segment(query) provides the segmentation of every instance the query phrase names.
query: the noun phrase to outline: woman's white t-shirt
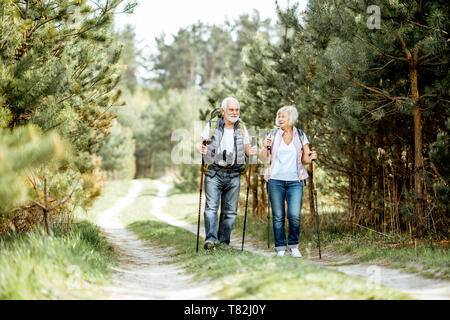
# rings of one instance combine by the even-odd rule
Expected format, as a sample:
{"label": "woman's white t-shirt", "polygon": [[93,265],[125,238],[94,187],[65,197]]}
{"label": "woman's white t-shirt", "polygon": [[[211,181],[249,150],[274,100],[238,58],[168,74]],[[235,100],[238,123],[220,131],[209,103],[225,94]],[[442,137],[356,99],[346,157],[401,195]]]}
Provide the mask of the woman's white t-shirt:
{"label": "woman's white t-shirt", "polygon": [[278,151],[277,155],[270,178],[275,180],[292,181],[298,181],[298,172],[297,151],[294,144],[292,139],[291,144],[287,145],[281,137],[281,142]]}

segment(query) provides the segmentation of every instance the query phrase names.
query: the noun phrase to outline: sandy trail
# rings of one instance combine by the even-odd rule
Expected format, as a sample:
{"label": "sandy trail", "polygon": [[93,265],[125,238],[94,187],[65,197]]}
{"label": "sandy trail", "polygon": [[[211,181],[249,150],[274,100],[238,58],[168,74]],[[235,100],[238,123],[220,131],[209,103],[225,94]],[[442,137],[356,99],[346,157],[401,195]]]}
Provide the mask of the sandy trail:
{"label": "sandy trail", "polygon": [[[413,274],[405,273],[398,270],[374,265],[364,265],[360,264],[336,266],[327,265],[337,261],[329,256],[328,258],[326,253],[322,253],[323,261],[310,261],[339,271],[354,277],[359,277],[376,284],[380,284],[406,293],[417,299],[430,300],[450,300],[450,282],[441,280],[431,279],[426,279],[420,276]],[[186,223],[164,213],[162,209],[165,205],[167,201],[167,192],[171,187],[159,181],[154,181],[159,190],[151,213],[158,219],[167,223],[187,230],[196,234],[197,232],[197,226]],[[273,249],[264,248],[266,249],[259,248],[252,244],[250,238],[246,235],[245,250],[258,254],[269,255],[274,255]],[[229,245],[241,249],[242,238],[238,238],[232,237]],[[204,226],[200,230],[200,234],[203,238],[205,235]]]}
{"label": "sandy trail", "polygon": [[[99,214],[97,221],[108,241],[114,246],[119,257],[119,266],[115,268],[116,272],[113,276],[114,284],[104,288],[107,299],[120,300],[146,300],[155,299],[159,300],[208,299],[218,299],[213,293],[215,290],[211,283],[194,281],[191,275],[187,275],[182,267],[164,263],[171,260],[167,250],[149,246],[139,239],[137,235],[126,229],[121,223],[119,219],[121,211],[131,204],[135,200],[142,188],[142,184],[134,179],[128,195],[119,199],[113,207]],[[155,196],[153,207],[159,209],[161,199]]]}

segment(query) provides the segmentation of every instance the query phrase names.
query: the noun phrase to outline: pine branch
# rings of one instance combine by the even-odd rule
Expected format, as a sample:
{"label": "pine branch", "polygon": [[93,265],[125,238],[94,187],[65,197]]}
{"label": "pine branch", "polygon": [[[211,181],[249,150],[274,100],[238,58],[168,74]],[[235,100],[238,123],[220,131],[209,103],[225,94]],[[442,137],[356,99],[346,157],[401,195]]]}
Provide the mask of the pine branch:
{"label": "pine branch", "polygon": [[390,55],[386,53],[376,46],[368,41],[362,38],[357,35],[353,35],[356,36],[354,37],[366,43],[375,49],[383,56],[396,60],[406,62],[408,62],[408,60],[402,57],[398,57]]}
{"label": "pine branch", "polygon": [[81,178],[81,176],[80,176],[77,181],[71,193],[68,195],[63,199],[53,206],[48,209],[48,211],[51,211],[55,209],[63,204],[69,200],[72,196],[77,187],[79,182]]}
{"label": "pine branch", "polygon": [[26,0],[25,16],[25,19],[28,19],[29,3],[29,0]]}
{"label": "pine branch", "polygon": [[39,194],[37,187],[37,183],[34,177],[34,175],[32,180],[28,175],[27,177],[28,179],[33,186],[34,189],[38,199],[41,204],[42,202],[42,200]]}
{"label": "pine branch", "polygon": [[362,88],[378,95],[380,95],[384,97],[389,100],[394,101],[407,99],[400,97],[394,98],[380,91],[369,87],[365,85],[360,83],[356,80],[354,78],[349,69],[345,64],[344,67],[346,69],[347,75],[348,80],[352,81],[355,84]]}
{"label": "pine branch", "polygon": [[344,20],[339,10],[339,7],[337,5],[335,0],[333,0],[334,5],[342,23],[343,24],[344,24]]}
{"label": "pine branch", "polygon": [[47,176],[45,170],[44,173],[44,202],[46,205],[48,201],[47,186]]}
{"label": "pine branch", "polygon": [[383,70],[389,65],[396,60],[392,59],[382,67],[376,68],[368,69],[368,71],[381,71]]}
{"label": "pine branch", "polygon": [[405,42],[404,41],[402,38],[399,33],[397,33],[397,37],[400,42],[402,49],[406,57],[406,61],[411,64],[412,60],[412,56],[410,51],[409,50],[406,46]]}
{"label": "pine branch", "polygon": [[318,11],[318,14],[321,21],[322,21],[321,10],[320,9],[320,5],[317,0],[316,1],[315,0]]}
{"label": "pine branch", "polygon": [[18,9],[18,10],[23,20],[24,18],[25,20],[24,14],[19,6],[14,2],[11,3]]}
{"label": "pine branch", "polygon": [[38,25],[37,23],[35,27],[31,29],[31,34],[32,34],[38,29],[44,25],[52,21],[57,19],[58,17],[59,16],[55,16],[55,17],[48,19],[39,24]]}
{"label": "pine branch", "polygon": [[448,183],[446,181],[438,171],[432,162],[430,160],[429,164],[430,162],[430,166],[439,178],[441,179],[445,186],[448,186]]}
{"label": "pine branch", "polygon": [[431,27],[424,25],[421,24],[417,22],[409,20],[410,19],[406,19],[406,21],[417,26],[432,30],[438,31],[443,33],[447,35],[448,35],[448,32],[445,31],[440,29]]}

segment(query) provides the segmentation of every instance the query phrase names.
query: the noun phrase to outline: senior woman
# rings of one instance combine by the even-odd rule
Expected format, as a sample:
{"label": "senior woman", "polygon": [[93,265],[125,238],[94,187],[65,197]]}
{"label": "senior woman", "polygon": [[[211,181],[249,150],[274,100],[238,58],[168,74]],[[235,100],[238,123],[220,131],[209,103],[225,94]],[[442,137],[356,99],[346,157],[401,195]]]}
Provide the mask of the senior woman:
{"label": "senior woman", "polygon": [[[303,188],[303,182],[308,176],[307,172],[303,165],[310,164],[313,160],[317,159],[317,152],[309,150],[309,142],[304,132],[295,127],[298,117],[298,112],[294,106],[284,106],[277,111],[276,120],[276,125],[280,128],[274,129],[264,142],[264,147],[259,154],[259,159],[265,163],[268,158],[268,147],[271,147],[271,156],[270,167],[266,171],[265,178],[272,209],[275,250],[278,256],[284,256],[288,246],[290,256],[301,258],[302,256],[298,248],[300,229],[300,224],[301,204]],[[286,214],[285,205],[285,200],[287,204],[287,216],[289,228],[288,238],[286,243],[285,226],[285,218]]]}

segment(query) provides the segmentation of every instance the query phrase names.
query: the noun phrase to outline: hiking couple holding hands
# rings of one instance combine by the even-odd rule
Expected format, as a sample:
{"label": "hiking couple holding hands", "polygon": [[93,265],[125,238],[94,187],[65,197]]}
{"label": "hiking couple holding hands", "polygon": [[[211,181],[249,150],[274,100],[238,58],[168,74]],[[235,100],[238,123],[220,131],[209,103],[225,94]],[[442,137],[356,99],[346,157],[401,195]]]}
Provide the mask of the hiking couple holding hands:
{"label": "hiking couple holding hands", "polygon": [[[237,99],[230,97],[223,99],[220,111],[221,115],[213,127],[209,122],[204,129],[199,141],[195,147],[197,152],[202,154],[205,164],[205,183],[206,205],[204,212],[205,236],[204,248],[208,250],[215,249],[216,245],[229,246],[232,228],[237,215],[240,185],[240,175],[245,169],[245,156],[249,157],[257,154],[257,146],[251,146],[247,130],[240,121],[240,105]],[[317,152],[309,150],[309,142],[304,133],[295,127],[299,114],[294,106],[284,106],[277,111],[275,121],[277,128],[271,132],[264,142],[264,147],[259,153],[259,159],[266,164],[270,156],[270,164],[265,173],[265,177],[273,218],[273,226],[275,250],[278,256],[284,256],[287,248],[291,256],[300,258],[301,254],[298,248],[303,182],[308,176],[307,172],[303,165],[309,164],[317,158]],[[286,212],[289,225],[289,231],[287,241],[285,234],[285,220]],[[220,204],[221,212],[217,227],[217,214]],[[287,212],[285,207],[285,200],[287,204]]]}

